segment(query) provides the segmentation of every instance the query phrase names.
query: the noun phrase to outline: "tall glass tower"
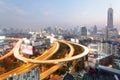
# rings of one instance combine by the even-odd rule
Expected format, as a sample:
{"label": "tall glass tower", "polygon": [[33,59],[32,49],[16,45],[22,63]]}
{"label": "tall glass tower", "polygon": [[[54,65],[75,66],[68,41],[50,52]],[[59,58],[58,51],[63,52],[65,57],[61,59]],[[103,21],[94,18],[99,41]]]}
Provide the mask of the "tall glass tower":
{"label": "tall glass tower", "polygon": [[111,8],[108,9],[107,21],[107,25],[108,29],[113,29],[113,9]]}

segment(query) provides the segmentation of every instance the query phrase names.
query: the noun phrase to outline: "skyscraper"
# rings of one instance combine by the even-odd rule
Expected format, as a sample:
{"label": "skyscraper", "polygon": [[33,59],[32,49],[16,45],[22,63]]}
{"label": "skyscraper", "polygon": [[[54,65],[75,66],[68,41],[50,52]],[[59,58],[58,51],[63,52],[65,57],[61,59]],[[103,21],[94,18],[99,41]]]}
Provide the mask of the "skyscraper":
{"label": "skyscraper", "polygon": [[[118,32],[116,28],[114,28],[113,23],[113,9],[111,8],[109,8],[107,14],[107,26],[105,30],[105,40],[110,41],[115,41],[118,35]],[[104,45],[104,47],[105,53],[110,54],[114,54],[114,52],[110,49],[112,48],[111,44],[107,43]]]}
{"label": "skyscraper", "polygon": [[107,28],[109,29],[113,29],[113,9],[111,8],[108,9],[107,22]]}

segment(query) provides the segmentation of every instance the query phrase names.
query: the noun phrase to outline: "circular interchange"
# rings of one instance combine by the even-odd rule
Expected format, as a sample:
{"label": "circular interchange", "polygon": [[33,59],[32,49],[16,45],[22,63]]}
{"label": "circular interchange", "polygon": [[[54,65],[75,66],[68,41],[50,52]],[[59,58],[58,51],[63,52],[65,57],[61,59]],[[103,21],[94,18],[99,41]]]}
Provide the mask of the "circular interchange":
{"label": "circular interchange", "polygon": [[[88,48],[82,45],[74,43],[71,43],[79,46],[82,48],[83,48],[84,51],[80,54],[75,56],[70,57],[66,57],[61,59],[47,60],[39,60],[31,59],[24,57],[21,55],[20,56],[19,49],[21,44],[23,40],[21,38],[16,45],[14,51],[14,55],[16,58],[25,62],[34,63],[38,63],[36,64],[43,63],[48,63],[46,64],[51,63],[56,64],[61,62],[65,62],[73,60],[78,59],[88,54],[89,51]],[[68,53],[72,55],[74,54],[74,51],[70,50],[72,52]],[[67,42],[63,41],[61,41],[65,43]],[[70,49],[71,49],[71,48],[70,47]]]}

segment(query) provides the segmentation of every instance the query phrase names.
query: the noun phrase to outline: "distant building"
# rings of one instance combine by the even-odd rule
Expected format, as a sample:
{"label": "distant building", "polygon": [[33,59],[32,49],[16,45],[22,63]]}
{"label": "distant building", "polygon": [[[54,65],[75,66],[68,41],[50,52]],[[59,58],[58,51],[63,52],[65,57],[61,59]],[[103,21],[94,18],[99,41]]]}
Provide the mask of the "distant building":
{"label": "distant building", "polygon": [[81,27],[81,36],[87,36],[87,29],[84,25],[84,27]]}
{"label": "distant building", "polygon": [[97,26],[95,25],[93,29],[93,34],[95,35],[97,32]]}
{"label": "distant building", "polygon": [[105,39],[108,40],[115,40],[117,38],[118,34],[118,32],[116,28],[114,28],[113,23],[113,9],[111,8],[108,9],[107,17],[107,21],[106,34],[105,38],[106,37]]}
{"label": "distant building", "polygon": [[107,26],[109,29],[113,29],[113,9],[111,8],[108,9],[107,22]]}
{"label": "distant building", "polygon": [[117,52],[117,45],[110,42],[110,41],[114,41],[112,42],[116,41],[118,34],[118,32],[116,28],[114,28],[113,23],[113,10],[114,9],[110,8],[109,7],[108,11],[107,15],[108,13],[107,18],[107,26],[105,32],[105,40],[109,42],[105,44],[107,45],[102,46],[104,47],[104,52],[108,54],[116,54]]}

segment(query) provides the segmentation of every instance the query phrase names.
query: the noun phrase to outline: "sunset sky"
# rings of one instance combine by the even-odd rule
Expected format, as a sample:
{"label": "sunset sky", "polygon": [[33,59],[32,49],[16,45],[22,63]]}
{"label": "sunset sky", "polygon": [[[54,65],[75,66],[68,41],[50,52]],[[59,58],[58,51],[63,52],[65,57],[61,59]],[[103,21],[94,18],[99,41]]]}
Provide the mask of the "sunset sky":
{"label": "sunset sky", "polygon": [[116,26],[120,26],[120,0],[0,0],[0,27],[22,27],[20,28],[28,27],[26,28],[32,27],[36,28],[40,27],[57,26],[65,27],[66,26],[87,26],[92,26],[97,25],[101,27],[102,25],[102,27],[106,26],[107,20],[107,11],[109,7],[112,7],[114,11],[114,25]]}

